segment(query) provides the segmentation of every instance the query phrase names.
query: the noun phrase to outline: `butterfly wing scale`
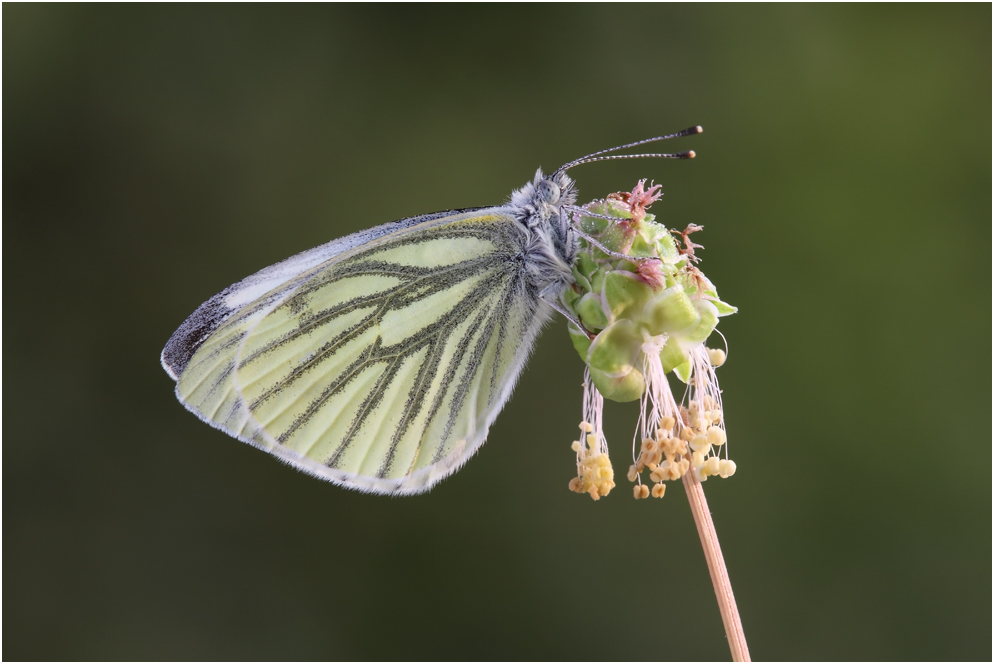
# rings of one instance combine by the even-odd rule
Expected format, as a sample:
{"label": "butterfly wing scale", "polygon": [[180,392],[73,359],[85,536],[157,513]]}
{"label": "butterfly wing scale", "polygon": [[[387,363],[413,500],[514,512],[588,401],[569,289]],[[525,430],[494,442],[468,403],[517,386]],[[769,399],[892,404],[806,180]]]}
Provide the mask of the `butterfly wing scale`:
{"label": "butterfly wing scale", "polygon": [[417,493],[458,469],[482,445],[491,422],[505,403],[548,311],[527,279],[523,258],[527,236],[522,227],[500,207],[395,222],[367,232],[362,243],[338,241],[341,251],[326,250],[319,263],[314,255],[287,266],[238,290],[238,284],[203,305],[199,324],[189,324],[187,335],[172,339],[163,354],[163,364],[177,376],[177,394],[186,406],[213,425],[316,476],[354,488],[381,493]]}

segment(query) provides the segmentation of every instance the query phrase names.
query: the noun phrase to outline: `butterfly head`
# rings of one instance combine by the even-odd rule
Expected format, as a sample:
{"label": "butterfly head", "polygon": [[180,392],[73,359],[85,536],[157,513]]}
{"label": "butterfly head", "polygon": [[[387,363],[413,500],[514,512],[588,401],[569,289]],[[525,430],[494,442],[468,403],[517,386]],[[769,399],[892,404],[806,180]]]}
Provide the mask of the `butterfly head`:
{"label": "butterfly head", "polygon": [[564,173],[554,173],[546,176],[539,168],[532,181],[512,193],[510,205],[519,210],[522,220],[531,227],[537,224],[548,224],[549,220],[559,216],[563,212],[563,208],[573,205],[576,199],[576,193],[573,181]]}
{"label": "butterfly head", "polygon": [[559,202],[561,195],[561,189],[555,181],[546,177],[539,182],[536,193],[538,198],[542,200],[545,204],[556,206]]}

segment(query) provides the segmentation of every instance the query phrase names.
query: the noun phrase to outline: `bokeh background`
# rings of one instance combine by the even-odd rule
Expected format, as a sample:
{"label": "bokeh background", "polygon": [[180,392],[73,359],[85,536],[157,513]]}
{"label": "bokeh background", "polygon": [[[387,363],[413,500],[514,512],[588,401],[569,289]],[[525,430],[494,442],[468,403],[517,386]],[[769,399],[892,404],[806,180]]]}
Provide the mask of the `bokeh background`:
{"label": "bokeh background", "polygon": [[[289,255],[359,229],[418,213],[501,202],[540,166],[550,168],[597,149],[702,124],[706,133],[665,146],[698,151],[693,162],[639,161],[586,165],[572,172],[587,199],[630,187],[641,176],[661,182],[666,195],[654,210],[667,225],[703,224],[703,268],[741,313],[721,322],[732,352],[720,373],[737,476],[705,484],[754,658],[779,660],[989,660],[991,656],[991,252],[991,6],[88,6],[3,5],[4,422],[3,475],[3,659],[352,659],[723,660],[729,653],[694,524],[678,483],[663,501],[633,501],[626,482],[598,504],[569,492],[583,371],[560,320],[547,328],[513,398],[477,458],[427,496],[399,499],[360,495],[306,477],[202,424],[177,403],[157,357],[168,336],[202,301],[229,284]],[[634,406],[608,404],[607,434],[622,475],[635,416]]]}

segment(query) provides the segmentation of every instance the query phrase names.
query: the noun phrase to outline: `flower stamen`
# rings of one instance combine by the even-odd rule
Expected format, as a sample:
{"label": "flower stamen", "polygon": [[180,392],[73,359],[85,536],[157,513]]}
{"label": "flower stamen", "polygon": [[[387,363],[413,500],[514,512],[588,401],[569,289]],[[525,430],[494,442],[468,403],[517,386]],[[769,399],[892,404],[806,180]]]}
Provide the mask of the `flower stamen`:
{"label": "flower stamen", "polygon": [[569,488],[576,493],[587,493],[595,501],[608,494],[615,485],[613,468],[608,455],[608,450],[602,427],[603,415],[603,398],[593,384],[587,371],[584,382],[583,419],[580,424],[581,439],[573,442],[571,447],[576,454],[577,476],[570,481]]}

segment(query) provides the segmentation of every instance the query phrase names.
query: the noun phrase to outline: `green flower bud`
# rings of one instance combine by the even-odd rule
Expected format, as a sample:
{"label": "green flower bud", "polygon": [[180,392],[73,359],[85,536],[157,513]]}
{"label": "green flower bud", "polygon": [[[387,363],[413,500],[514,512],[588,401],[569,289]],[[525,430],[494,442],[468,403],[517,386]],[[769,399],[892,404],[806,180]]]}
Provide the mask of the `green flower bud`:
{"label": "green flower bud", "polygon": [[636,235],[635,231],[626,224],[622,223],[618,223],[611,226],[604,231],[600,236],[598,240],[602,246],[611,251],[616,253],[627,254],[631,248]]}
{"label": "green flower bud", "polygon": [[591,286],[591,291],[598,294],[602,293],[602,290],[606,273],[606,269],[598,269],[592,273],[590,280]]}
{"label": "green flower bud", "polygon": [[574,265],[572,269],[572,276],[577,287],[581,292],[587,292],[591,290],[591,285],[587,275],[586,275],[578,269],[578,265]]}
{"label": "green flower bud", "polygon": [[642,336],[637,327],[631,320],[623,319],[612,324],[599,333],[590,345],[586,359],[589,366],[593,369],[604,372],[608,377],[617,378],[623,377],[633,370],[639,358],[641,351]]}
{"label": "green flower bud", "polygon": [[696,343],[702,343],[709,337],[717,323],[717,311],[715,306],[707,300],[696,300],[692,303],[700,315],[697,325],[691,329],[680,332],[679,338],[684,341]]}
{"label": "green flower bud", "polygon": [[719,317],[733,314],[737,312],[737,307],[732,306],[719,300],[715,300],[713,303],[717,310],[717,314]]}
{"label": "green flower bud", "polygon": [[674,338],[669,338],[660,354],[660,358],[664,371],[668,373],[680,365],[689,362],[689,358],[680,346],[679,342]]}
{"label": "green flower bud", "polygon": [[713,290],[705,290],[705,294],[710,300],[715,307],[717,312],[717,316],[720,317],[736,313],[737,312],[737,308],[726,303],[718,299],[717,293]]}
{"label": "green flower bud", "polygon": [[582,275],[589,281],[592,275],[599,267],[589,253],[585,252],[581,252],[578,256],[577,261],[574,267],[574,271],[578,271]]}
{"label": "green flower bud", "polygon": [[584,289],[580,288],[568,287],[564,289],[561,297],[563,302],[567,308],[575,310],[575,305],[582,296]]}
{"label": "green flower bud", "polygon": [[661,291],[644,305],[643,316],[648,330],[651,335],[669,334],[685,330],[698,324],[701,316],[698,310],[679,284]]}
{"label": "green flower bud", "polygon": [[603,297],[613,320],[628,318],[637,321],[642,318],[642,314],[647,302],[653,297],[654,293],[652,288],[634,273],[623,271],[612,271],[607,273],[604,280]]}
{"label": "green flower bud", "polygon": [[619,259],[614,265],[614,269],[617,271],[621,271],[633,273],[638,273],[638,265],[630,260],[624,259]]}
{"label": "green flower bud", "polygon": [[652,258],[659,256],[656,246],[656,241],[659,236],[659,231],[656,229],[662,228],[664,233],[666,228],[658,224],[645,220],[638,225],[638,228],[629,251],[629,255],[637,257]]}
{"label": "green flower bud", "polygon": [[574,309],[580,318],[584,326],[589,330],[601,329],[606,328],[609,324],[608,316],[604,313],[602,297],[592,292],[588,292],[575,304]]}
{"label": "green flower bud", "polygon": [[634,369],[622,378],[612,378],[603,373],[591,367],[589,370],[593,383],[605,398],[618,402],[626,402],[638,400],[645,390],[645,382],[644,377],[640,371]]}

